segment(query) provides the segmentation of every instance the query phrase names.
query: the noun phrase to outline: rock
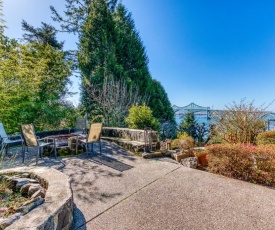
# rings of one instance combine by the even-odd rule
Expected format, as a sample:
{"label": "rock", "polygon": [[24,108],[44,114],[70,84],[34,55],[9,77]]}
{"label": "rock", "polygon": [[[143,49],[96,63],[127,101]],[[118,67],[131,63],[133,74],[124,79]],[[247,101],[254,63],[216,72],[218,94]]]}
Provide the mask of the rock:
{"label": "rock", "polygon": [[16,176],[19,176],[17,177],[24,178],[30,178],[30,174],[28,173],[23,173]]}
{"label": "rock", "polygon": [[2,230],[9,226],[14,222],[20,218],[21,217],[21,213],[16,213],[10,216],[8,217],[10,218],[0,218],[0,230]]}
{"label": "rock", "polygon": [[20,207],[15,211],[18,212],[19,212],[23,214],[24,215],[32,210],[43,203],[44,202],[44,198],[38,197],[37,197],[33,199],[27,202],[26,202]]}
{"label": "rock", "polygon": [[4,176],[4,178],[8,183],[8,188],[12,190],[16,189],[18,190],[24,185],[28,183],[39,183],[36,180],[28,178],[18,177],[18,175],[14,175],[16,176]]}
{"label": "rock", "polygon": [[2,230],[9,226],[10,224],[11,226],[10,220],[6,218],[0,218],[0,230]]}
{"label": "rock", "polygon": [[162,157],[166,155],[165,154],[161,152],[154,152],[150,153],[144,153],[143,152],[142,157],[146,159],[158,157]]}
{"label": "rock", "polygon": [[36,198],[40,196],[43,198],[45,198],[45,190],[43,189],[41,189],[37,191],[31,196],[32,199]]}
{"label": "rock", "polygon": [[173,158],[178,162],[181,162],[181,160],[189,157],[193,157],[194,156],[192,151],[186,150],[187,151],[175,152],[177,153],[172,153],[171,156]]}
{"label": "rock", "polygon": [[36,180],[27,178],[17,178],[13,180],[17,181],[15,188],[15,189],[19,190],[22,186],[27,184],[30,183],[38,183]]}
{"label": "rock", "polygon": [[198,162],[197,157],[188,157],[186,158],[182,160],[181,159],[181,164],[186,167],[192,168],[196,169],[194,168],[197,168]]}
{"label": "rock", "polygon": [[73,218],[72,213],[70,208],[69,210],[69,208],[65,206],[62,211],[58,214],[58,218],[57,229],[63,229],[67,227],[69,227],[70,223],[71,223]]}
{"label": "rock", "polygon": [[28,196],[30,197],[36,192],[41,189],[42,189],[41,185],[39,184],[33,184],[29,187],[28,192]]}
{"label": "rock", "polygon": [[5,179],[8,183],[7,187],[12,190],[15,188],[17,181],[13,180],[17,177],[4,176],[4,181]]}
{"label": "rock", "polygon": [[20,192],[22,196],[28,196],[28,191],[30,187],[32,184],[30,183],[28,184],[26,184],[21,187]]}

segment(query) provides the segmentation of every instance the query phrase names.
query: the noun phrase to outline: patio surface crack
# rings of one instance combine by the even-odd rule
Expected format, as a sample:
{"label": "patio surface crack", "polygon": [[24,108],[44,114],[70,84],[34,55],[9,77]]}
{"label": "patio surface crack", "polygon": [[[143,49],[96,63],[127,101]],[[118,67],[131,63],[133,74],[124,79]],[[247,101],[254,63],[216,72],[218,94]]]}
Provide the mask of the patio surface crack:
{"label": "patio surface crack", "polygon": [[105,213],[119,204],[124,201],[136,194],[147,187],[159,180],[172,173],[182,167],[180,166],[163,175],[154,180],[140,188],[126,197],[116,203],[100,213],[94,217],[84,223],[79,226],[75,227],[75,229],[78,229],[84,226],[88,223]]}

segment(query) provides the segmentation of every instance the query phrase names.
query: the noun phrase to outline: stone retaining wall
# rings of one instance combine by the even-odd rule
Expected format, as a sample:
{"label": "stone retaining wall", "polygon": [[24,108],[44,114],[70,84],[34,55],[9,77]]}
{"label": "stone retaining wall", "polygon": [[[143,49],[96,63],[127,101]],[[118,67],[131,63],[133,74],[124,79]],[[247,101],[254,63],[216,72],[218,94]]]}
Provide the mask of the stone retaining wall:
{"label": "stone retaining wall", "polygon": [[[132,141],[143,142],[144,144],[144,130],[136,129],[123,128],[109,127],[103,127],[102,134],[103,137],[112,137],[130,140]],[[157,142],[158,140],[158,132],[156,131],[152,131],[152,140],[153,142]]]}
{"label": "stone retaining wall", "polygon": [[[144,140],[144,130],[134,129],[125,128],[107,127],[103,127],[102,134],[102,139],[116,143],[124,148],[136,153],[140,152],[144,152],[145,141]],[[152,139],[152,146],[153,150],[159,149],[158,135],[158,131],[152,131],[151,137]]]}
{"label": "stone retaining wall", "polygon": [[71,192],[69,177],[66,175],[54,169],[50,169],[42,167],[23,167],[21,168],[15,168],[3,170],[0,170],[0,174],[6,174],[14,172],[17,173],[30,173],[32,178],[33,177],[38,179],[40,183],[44,185],[47,189],[44,203],[22,217],[10,226],[6,228],[7,230],[26,229],[32,230],[37,229],[41,230],[52,229],[67,230],[73,228],[73,203],[72,190]]}

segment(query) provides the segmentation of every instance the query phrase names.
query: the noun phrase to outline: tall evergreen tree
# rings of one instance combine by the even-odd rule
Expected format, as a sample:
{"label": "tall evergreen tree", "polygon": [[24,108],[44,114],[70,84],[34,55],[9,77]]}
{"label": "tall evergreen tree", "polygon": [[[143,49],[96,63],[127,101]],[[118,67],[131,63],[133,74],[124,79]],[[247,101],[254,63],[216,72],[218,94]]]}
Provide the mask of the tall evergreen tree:
{"label": "tall evergreen tree", "polygon": [[112,76],[116,77],[118,67],[115,50],[115,35],[114,24],[112,16],[107,4],[106,0],[93,0],[90,7],[90,11],[81,29],[78,56],[79,67],[81,71],[82,76],[81,100],[87,112],[91,112],[94,105],[89,100],[87,89],[89,83],[98,84],[101,88],[105,76]]}
{"label": "tall evergreen tree", "polygon": [[23,37],[25,41],[29,42],[33,42],[40,43],[44,45],[48,44],[49,45],[60,50],[64,49],[63,48],[64,42],[59,42],[56,37],[57,33],[57,30],[52,26],[46,23],[42,22],[42,26],[39,28],[35,28],[29,24],[24,20],[22,22],[22,28],[26,33],[23,34]]}
{"label": "tall evergreen tree", "polygon": [[189,112],[185,114],[184,118],[181,122],[179,126],[179,130],[180,132],[184,132],[188,134],[190,136],[194,138],[196,137],[196,123],[197,125],[194,114],[195,113]]}
{"label": "tall evergreen tree", "polygon": [[[82,26],[85,22],[90,12],[93,0],[65,0],[66,2],[64,13],[64,16],[58,13],[56,9],[52,6],[50,8],[52,12],[53,16],[52,15],[53,20],[60,23],[61,28],[63,32],[67,32],[77,34],[81,32],[82,30]],[[112,12],[115,10],[116,6],[118,0],[108,0],[107,3],[108,7]]]}
{"label": "tall evergreen tree", "polygon": [[131,84],[136,85],[141,93],[145,94],[149,94],[149,87],[152,80],[149,72],[148,65],[148,58],[142,41],[135,27],[135,24],[131,14],[126,9],[122,4],[119,4],[116,9],[114,16],[116,36],[116,53],[117,61],[120,65],[122,69],[120,74],[125,80]]}
{"label": "tall evergreen tree", "polygon": [[4,28],[7,27],[3,24],[5,24],[5,20],[3,18],[2,7],[3,9],[3,2],[4,1],[0,0],[0,36],[3,36],[4,32]]}
{"label": "tall evergreen tree", "polygon": [[149,107],[153,110],[153,115],[160,120],[161,123],[168,121],[175,123],[174,112],[171,105],[166,92],[161,83],[154,79],[155,80],[152,80],[150,88],[151,88],[150,99],[148,103]]}
{"label": "tall evergreen tree", "polygon": [[66,0],[67,3],[64,18],[56,12],[52,6],[52,11],[54,15],[54,20],[60,22],[62,30],[79,34],[78,56],[79,68],[81,72],[82,83],[81,88],[81,101],[84,108],[89,113],[95,109],[98,104],[89,97],[89,85],[98,85],[98,89],[102,88],[103,79],[110,76],[116,81],[126,81],[129,87],[136,87],[143,98],[148,98],[148,104],[152,109],[154,115],[162,122],[168,121],[174,123],[174,114],[170,102],[164,89],[159,82],[153,80],[150,74],[148,66],[148,59],[145,48],[138,32],[135,27],[135,24],[132,16],[121,3],[117,5],[117,0]]}

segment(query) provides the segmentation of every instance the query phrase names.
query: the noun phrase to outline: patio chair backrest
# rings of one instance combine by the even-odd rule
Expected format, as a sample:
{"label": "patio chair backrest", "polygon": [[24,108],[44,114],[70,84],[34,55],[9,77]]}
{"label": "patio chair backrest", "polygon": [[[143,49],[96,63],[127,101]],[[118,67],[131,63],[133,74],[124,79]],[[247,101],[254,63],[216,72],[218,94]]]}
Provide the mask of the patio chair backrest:
{"label": "patio chair backrest", "polygon": [[87,137],[87,143],[92,142],[96,142],[100,140],[101,135],[102,131],[103,123],[94,123],[92,124],[91,124],[88,136]]}
{"label": "patio chair backrest", "polygon": [[0,138],[4,138],[8,137],[5,131],[4,127],[2,123],[0,123]]}
{"label": "patio chair backrest", "polygon": [[75,129],[77,130],[81,130],[82,131],[87,129],[87,119],[85,118],[76,118],[76,125]]}
{"label": "patio chair backrest", "polygon": [[36,137],[34,128],[33,124],[25,124],[20,126],[21,130],[21,133],[24,140],[25,145],[29,147],[36,147],[38,146],[38,142]]}

